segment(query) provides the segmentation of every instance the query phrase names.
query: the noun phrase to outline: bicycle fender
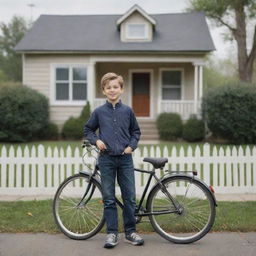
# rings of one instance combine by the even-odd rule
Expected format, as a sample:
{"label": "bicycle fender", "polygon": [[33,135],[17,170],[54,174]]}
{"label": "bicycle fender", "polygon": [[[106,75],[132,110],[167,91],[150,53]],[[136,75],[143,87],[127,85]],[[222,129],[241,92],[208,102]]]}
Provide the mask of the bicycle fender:
{"label": "bicycle fender", "polygon": [[101,182],[100,179],[96,176],[92,176],[92,173],[88,171],[84,170],[80,171],[79,172],[79,173],[86,176],[90,176],[91,178],[92,179],[99,183],[101,186]]}
{"label": "bicycle fender", "polygon": [[[194,176],[189,175],[185,174],[173,174],[169,173],[165,175],[159,180],[162,182],[166,179],[173,177],[186,177],[192,180],[195,180],[200,183],[204,186],[206,187],[210,194],[214,202],[214,205],[218,207],[216,198],[214,194],[210,189],[208,185],[203,181]],[[151,193],[156,186],[158,186],[158,183],[156,183],[152,188],[149,194]]]}

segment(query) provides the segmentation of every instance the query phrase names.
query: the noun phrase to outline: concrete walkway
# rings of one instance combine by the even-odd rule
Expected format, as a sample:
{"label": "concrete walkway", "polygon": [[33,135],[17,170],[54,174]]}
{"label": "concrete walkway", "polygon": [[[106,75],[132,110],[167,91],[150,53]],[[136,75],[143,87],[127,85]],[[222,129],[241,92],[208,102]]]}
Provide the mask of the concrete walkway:
{"label": "concrete walkway", "polygon": [[136,255],[145,256],[173,256],[171,255],[180,256],[237,256],[256,256],[256,233],[211,233],[207,235],[202,239],[192,244],[184,245],[173,244],[162,238],[158,234],[142,235],[145,241],[145,245],[138,247],[128,244],[123,241],[124,235],[120,235],[119,243],[114,249],[107,249],[103,248],[105,236],[104,234],[98,234],[90,239],[83,241],[76,241],[68,238],[61,234],[56,235],[44,234],[10,234],[0,233],[0,256],[68,256],[72,255],[79,256],[105,256],[112,255],[132,256]]}
{"label": "concrete walkway", "polygon": [[[217,201],[256,201],[256,194],[215,194]],[[28,196],[14,195],[16,196],[8,195],[9,196],[4,195],[0,195],[0,201],[19,201],[34,200],[38,200],[51,199],[54,197],[52,196],[38,195]]]}

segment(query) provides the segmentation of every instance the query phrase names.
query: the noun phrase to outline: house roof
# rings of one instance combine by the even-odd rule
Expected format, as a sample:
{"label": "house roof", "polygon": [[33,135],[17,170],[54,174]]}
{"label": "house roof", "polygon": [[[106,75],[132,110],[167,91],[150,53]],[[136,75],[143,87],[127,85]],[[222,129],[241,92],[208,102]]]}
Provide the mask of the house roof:
{"label": "house roof", "polygon": [[133,13],[137,11],[138,12],[145,18],[154,26],[156,25],[156,21],[149,15],[139,6],[135,4],[135,5],[128,10],[125,14],[118,19],[116,23],[118,27],[119,27],[122,22],[126,19]]}
{"label": "house roof", "polygon": [[117,28],[117,22],[121,15],[41,15],[34,24],[33,26],[16,46],[15,50],[21,52],[79,52],[158,52],[208,52],[216,49],[215,48],[203,13],[195,12],[190,13],[162,14],[150,15],[156,22],[153,38],[152,42],[121,42],[120,37],[120,32]]}

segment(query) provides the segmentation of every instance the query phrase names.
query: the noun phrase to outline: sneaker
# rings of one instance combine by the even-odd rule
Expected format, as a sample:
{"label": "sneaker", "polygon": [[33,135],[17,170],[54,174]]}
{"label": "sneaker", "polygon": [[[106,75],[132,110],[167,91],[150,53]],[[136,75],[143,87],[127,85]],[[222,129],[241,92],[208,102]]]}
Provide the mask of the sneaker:
{"label": "sneaker", "polygon": [[125,236],[125,241],[131,243],[131,244],[139,246],[144,244],[144,240],[136,233],[134,232],[130,234]]}
{"label": "sneaker", "polygon": [[118,235],[117,235],[113,233],[109,233],[111,234],[107,234],[105,242],[104,248],[111,248],[115,247],[118,243]]}

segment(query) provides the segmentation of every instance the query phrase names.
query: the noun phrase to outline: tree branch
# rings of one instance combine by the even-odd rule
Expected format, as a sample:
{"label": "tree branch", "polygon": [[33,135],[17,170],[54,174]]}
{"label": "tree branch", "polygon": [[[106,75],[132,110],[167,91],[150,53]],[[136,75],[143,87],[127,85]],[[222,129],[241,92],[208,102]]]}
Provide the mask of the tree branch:
{"label": "tree branch", "polygon": [[212,18],[215,19],[223,25],[227,27],[233,32],[237,29],[231,26],[231,25],[227,23],[223,20],[220,18],[222,17],[211,15]]}

